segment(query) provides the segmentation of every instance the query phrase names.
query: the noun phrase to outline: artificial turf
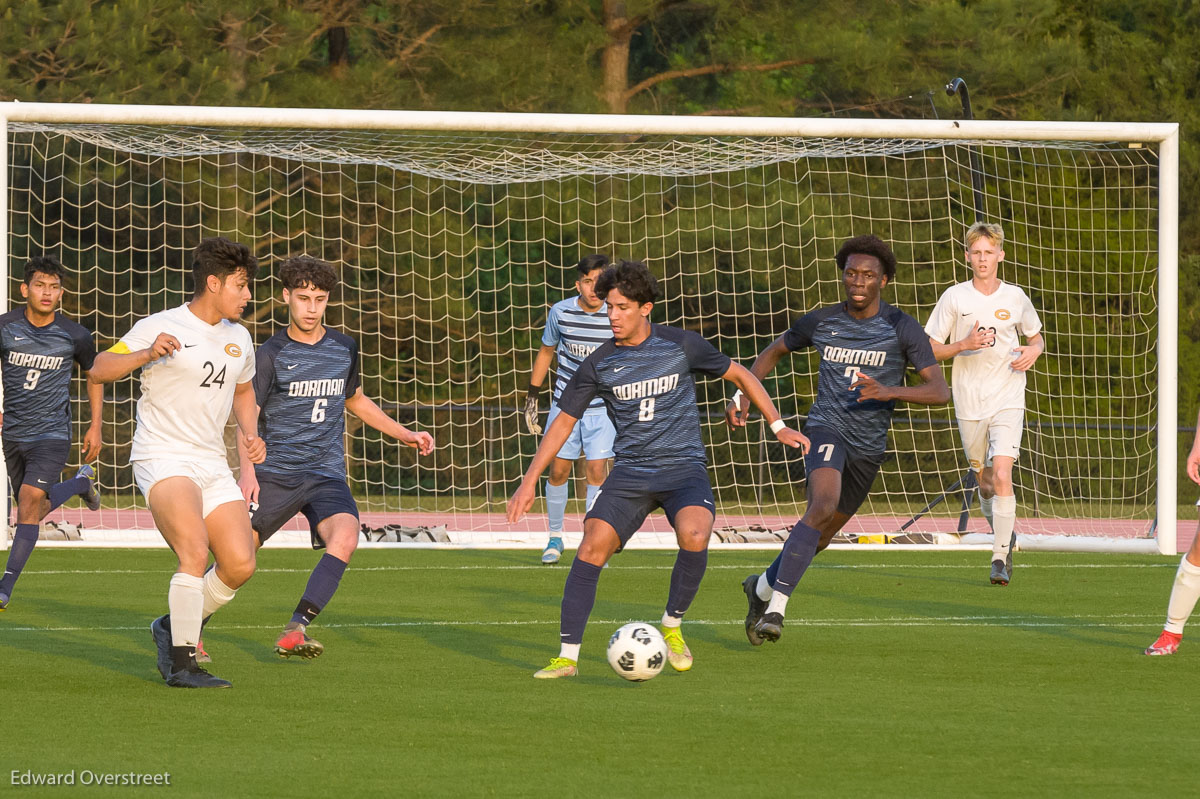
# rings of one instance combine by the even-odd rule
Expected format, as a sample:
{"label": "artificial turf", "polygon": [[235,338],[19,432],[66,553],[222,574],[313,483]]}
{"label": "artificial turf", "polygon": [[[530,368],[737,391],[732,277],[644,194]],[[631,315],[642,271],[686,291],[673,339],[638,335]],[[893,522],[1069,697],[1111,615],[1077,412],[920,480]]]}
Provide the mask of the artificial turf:
{"label": "artificial turf", "polygon": [[[603,574],[576,679],[537,682],[530,675],[556,654],[558,607],[567,566],[541,567],[534,552],[364,550],[356,555],[336,597],[309,632],[327,647],[315,661],[282,661],[271,651],[275,635],[289,617],[316,557],[311,551],[263,551],[256,574],[204,633],[214,673],[235,683],[230,691],[167,689],[157,675],[148,624],[164,607],[173,560],[166,550],[41,550],[36,551],[0,624],[0,785],[26,796],[62,796],[69,789],[21,786],[24,774],[76,773],[72,795],[126,795],[169,791],[171,796],[841,796],[1184,795],[1193,791],[1200,768],[1200,717],[1194,684],[1200,669],[1200,645],[1185,641],[1178,655],[1153,659],[1140,654],[1159,631],[1177,559],[1149,556],[1020,554],[1010,587],[990,586],[986,552],[827,552],[820,555],[793,596],[782,641],[753,649],[743,634],[741,580],[770,561],[770,552],[716,552],[684,628],[696,666],[639,684],[624,682],[604,662],[606,637],[625,620],[657,621],[663,609],[673,553],[623,552]],[[84,773],[170,773],[171,787],[79,786]]]}

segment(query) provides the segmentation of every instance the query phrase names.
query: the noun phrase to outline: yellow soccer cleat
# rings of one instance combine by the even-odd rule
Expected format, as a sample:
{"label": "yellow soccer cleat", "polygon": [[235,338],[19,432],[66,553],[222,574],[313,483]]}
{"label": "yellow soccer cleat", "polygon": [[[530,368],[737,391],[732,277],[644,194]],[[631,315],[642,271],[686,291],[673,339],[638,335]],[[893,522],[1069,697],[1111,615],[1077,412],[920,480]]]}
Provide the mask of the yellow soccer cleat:
{"label": "yellow soccer cleat", "polygon": [[662,627],[663,637],[668,647],[668,661],[675,670],[680,672],[689,670],[693,664],[693,657],[683,638],[680,628]]}
{"label": "yellow soccer cleat", "polygon": [[538,679],[555,679],[563,677],[572,677],[577,675],[578,671],[576,661],[562,657],[554,657],[546,667],[536,672],[533,676]]}

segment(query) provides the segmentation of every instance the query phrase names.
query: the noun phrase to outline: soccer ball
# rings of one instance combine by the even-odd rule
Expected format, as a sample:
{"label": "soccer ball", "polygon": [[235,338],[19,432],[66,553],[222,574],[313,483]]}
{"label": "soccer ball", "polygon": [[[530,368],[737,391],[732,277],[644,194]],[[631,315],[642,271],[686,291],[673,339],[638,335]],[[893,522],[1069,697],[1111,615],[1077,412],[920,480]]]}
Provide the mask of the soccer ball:
{"label": "soccer ball", "polygon": [[667,645],[658,629],[652,625],[640,622],[632,622],[621,627],[611,637],[607,651],[607,658],[614,671],[626,680],[635,681],[645,681],[655,676],[662,670],[667,658]]}

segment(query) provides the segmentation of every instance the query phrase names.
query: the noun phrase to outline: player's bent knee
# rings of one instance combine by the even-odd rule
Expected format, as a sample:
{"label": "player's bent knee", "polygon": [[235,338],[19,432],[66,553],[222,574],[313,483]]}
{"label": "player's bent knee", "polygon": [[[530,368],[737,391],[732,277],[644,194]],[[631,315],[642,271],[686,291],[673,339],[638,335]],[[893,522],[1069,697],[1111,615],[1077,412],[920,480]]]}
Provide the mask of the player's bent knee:
{"label": "player's bent knee", "polygon": [[253,553],[249,555],[237,558],[227,558],[217,562],[218,576],[230,588],[235,589],[246,583],[252,576],[256,568],[256,558]]}

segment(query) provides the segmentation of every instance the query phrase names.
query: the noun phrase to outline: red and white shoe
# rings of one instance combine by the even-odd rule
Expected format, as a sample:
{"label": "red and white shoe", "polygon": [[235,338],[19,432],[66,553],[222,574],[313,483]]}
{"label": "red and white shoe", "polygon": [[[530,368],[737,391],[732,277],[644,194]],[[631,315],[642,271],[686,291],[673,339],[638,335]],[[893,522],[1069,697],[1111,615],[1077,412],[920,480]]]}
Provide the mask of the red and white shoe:
{"label": "red and white shoe", "polygon": [[274,651],[282,658],[289,658],[294,655],[307,659],[314,659],[323,653],[323,645],[314,639],[308,637],[303,630],[296,629],[283,632],[276,642]]}
{"label": "red and white shoe", "polygon": [[202,639],[197,641],[195,658],[197,663],[211,663],[213,658],[205,651]]}
{"label": "red and white shoe", "polygon": [[1162,656],[1175,654],[1179,647],[1182,638],[1182,634],[1177,634],[1164,630],[1153,644],[1144,651],[1144,654],[1148,656]]}

